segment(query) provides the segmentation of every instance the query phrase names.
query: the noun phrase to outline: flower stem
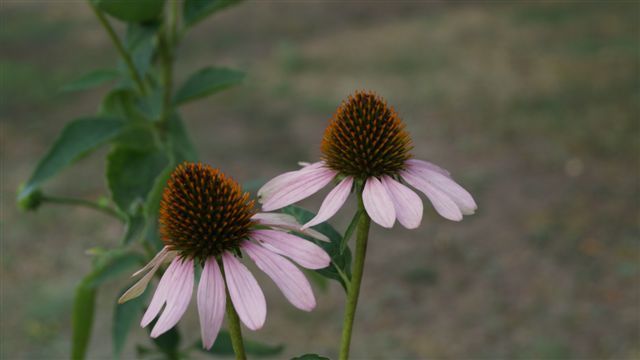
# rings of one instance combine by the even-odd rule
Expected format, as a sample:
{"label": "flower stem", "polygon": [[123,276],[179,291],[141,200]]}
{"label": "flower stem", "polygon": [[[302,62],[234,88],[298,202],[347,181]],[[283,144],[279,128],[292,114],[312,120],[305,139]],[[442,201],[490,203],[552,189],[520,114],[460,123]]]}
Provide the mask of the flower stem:
{"label": "flower stem", "polygon": [[122,221],[126,220],[123,215],[116,210],[110,207],[101,205],[101,204],[89,200],[74,198],[60,197],[56,197],[45,195],[42,196],[42,201],[56,204],[82,206],[90,208],[95,210],[100,211],[106,214],[114,217]]}
{"label": "flower stem", "polygon": [[347,360],[349,356],[351,337],[356,310],[364,268],[368,237],[370,225],[370,218],[364,208],[361,191],[357,189],[358,197],[358,209],[361,213],[357,228],[357,233],[355,255],[352,272],[352,276],[348,292],[344,318],[341,344],[339,356],[339,360]]}
{"label": "flower stem", "polygon": [[226,311],[227,313],[227,322],[234,352],[237,360],[246,360],[246,356],[241,331],[240,325],[239,318],[234,308],[227,289]]}
{"label": "flower stem", "polygon": [[92,9],[101,24],[105,29],[107,33],[117,50],[120,55],[126,64],[129,71],[131,77],[139,88],[140,93],[144,95],[146,91],[144,84],[137,71],[130,55],[125,49],[115,31],[105,16],[92,2],[93,1],[88,1],[88,3]]}

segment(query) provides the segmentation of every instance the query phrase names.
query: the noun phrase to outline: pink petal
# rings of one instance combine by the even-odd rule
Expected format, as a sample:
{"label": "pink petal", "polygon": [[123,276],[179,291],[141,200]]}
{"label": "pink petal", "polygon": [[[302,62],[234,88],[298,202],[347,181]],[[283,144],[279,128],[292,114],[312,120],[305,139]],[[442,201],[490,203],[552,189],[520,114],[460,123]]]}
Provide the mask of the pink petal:
{"label": "pink petal", "polygon": [[301,227],[304,229],[321,223],[332,217],[342,206],[350,194],[353,183],[353,177],[346,177],[326,196],[316,216]]}
{"label": "pink petal", "polygon": [[256,280],[246,267],[237,260],[234,256],[229,253],[225,252],[222,257],[228,291],[234,307],[239,317],[242,321],[249,329],[254,330],[260,329],[264,324],[266,316],[266,302],[263,293]]}
{"label": "pink petal", "polygon": [[123,303],[139,296],[143,293],[160,266],[166,261],[172,260],[175,256],[176,252],[167,250],[166,246],[143,268],[137,271],[133,276],[148,271],[145,275],[130,288],[119,298],[118,303],[122,304]]}
{"label": "pink petal", "polygon": [[328,184],[335,177],[336,172],[323,166],[319,167],[313,164],[295,172],[284,174],[275,178],[266,184],[258,193],[259,198],[263,205],[263,210],[268,211],[276,210],[306,198],[314,194]]}
{"label": "pink petal", "polygon": [[437,172],[445,176],[450,177],[450,172],[443,168],[437,165],[430,162],[425,161],[416,159],[410,159],[405,162],[409,169],[416,170],[428,170]]}
{"label": "pink petal", "polygon": [[388,176],[382,176],[382,183],[385,185],[392,200],[398,221],[405,227],[408,229],[412,229],[416,228],[420,225],[423,212],[423,206],[420,197],[412,190]]}
{"label": "pink petal", "polygon": [[297,221],[292,215],[280,213],[257,213],[251,218],[259,223],[266,226],[275,227],[287,230],[296,231],[322,241],[329,242],[330,240],[327,236],[313,229],[301,229],[301,225]]}
{"label": "pink petal", "polygon": [[272,193],[278,191],[290,181],[295,178],[301,172],[307,172],[320,169],[324,167],[324,161],[313,163],[300,163],[303,168],[298,170],[292,171],[287,172],[277,176],[269,181],[259,189],[257,194],[259,198],[266,198],[270,197]]}
{"label": "pink petal", "polygon": [[316,301],[309,282],[300,270],[288,260],[262,247],[250,242],[244,242],[243,247],[251,259],[255,262],[257,266],[271,278],[281,290],[287,299],[296,307],[302,310],[311,311],[316,305]]}
{"label": "pink petal", "polygon": [[419,170],[408,170],[414,175],[423,178],[440,190],[448,195],[458,206],[464,215],[472,215],[478,207],[470,193],[463,188],[449,177],[445,176],[438,172],[426,169]]}
{"label": "pink petal", "polygon": [[172,282],[166,296],[166,304],[165,308],[160,316],[151,332],[150,336],[153,338],[157,337],[175,326],[185,312],[189,304],[192,295],[194,283],[194,267],[193,260],[186,260],[177,258],[173,260],[172,264],[176,263],[177,265],[172,278]]}
{"label": "pink petal", "polygon": [[393,202],[384,185],[375,177],[371,177],[366,180],[366,183],[362,195],[365,208],[368,214],[374,222],[386,228],[391,228],[395,221],[396,215]]}
{"label": "pink petal", "polygon": [[328,254],[319,246],[311,242],[291,234],[273,230],[256,230],[251,233],[250,237],[260,242],[268,249],[277,253],[288,257],[304,268],[313,269],[321,269],[329,266],[331,260]]}
{"label": "pink petal", "polygon": [[141,326],[146,327],[159,313],[166,301],[169,291],[173,288],[174,275],[178,266],[177,264],[178,260],[174,259],[166,270],[162,276],[150,303],[141,321]]}
{"label": "pink petal", "polygon": [[404,171],[401,175],[405,181],[425,194],[430,200],[437,212],[442,216],[450,220],[459,221],[462,219],[462,214],[457,204],[445,193],[437,188],[425,179],[417,175],[412,171]]}
{"label": "pink petal", "polygon": [[206,260],[200,280],[197,296],[198,307],[201,329],[202,344],[205,349],[210,349],[214,343],[220,329],[224,316],[226,301],[226,297],[224,281],[219,267],[215,257],[211,257]]}

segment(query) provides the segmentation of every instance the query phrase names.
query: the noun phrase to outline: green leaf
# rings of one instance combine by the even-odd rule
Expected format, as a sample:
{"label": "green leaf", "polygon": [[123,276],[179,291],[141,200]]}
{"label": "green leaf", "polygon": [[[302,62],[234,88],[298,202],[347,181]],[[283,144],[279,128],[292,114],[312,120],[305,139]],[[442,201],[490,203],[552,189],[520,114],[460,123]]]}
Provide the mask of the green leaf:
{"label": "green leaf", "polygon": [[358,210],[352,219],[341,241],[340,248],[340,253],[342,253],[345,249],[353,233],[357,227],[360,218],[362,214],[362,210]]}
{"label": "green leaf", "polygon": [[115,249],[99,253],[94,260],[93,269],[82,281],[76,289],[73,311],[72,324],[73,329],[72,342],[72,359],[84,359],[90,338],[95,308],[95,299],[98,286],[109,280],[129,271],[132,267],[140,265],[144,258],[138,254],[124,249]]}
{"label": "green leaf", "polygon": [[[207,350],[203,349],[201,341],[193,345],[203,352],[215,356],[233,356],[234,354],[231,337],[227,331],[221,329],[211,349]],[[279,355],[284,349],[284,345],[270,345],[246,339],[244,341],[245,352],[249,355],[253,355],[255,357],[264,357]]]}
{"label": "green leaf", "polygon": [[[157,337],[152,339],[157,348],[167,355],[167,359],[178,359],[179,348],[181,337],[176,325],[168,331]],[[155,321],[153,321],[147,328],[151,331],[155,325]]]}
{"label": "green leaf", "polygon": [[132,122],[145,122],[146,120],[145,116],[139,108],[138,99],[136,93],[132,90],[128,88],[119,88],[110,91],[103,99],[100,105],[99,112],[100,114],[104,115],[117,117]]}
{"label": "green leaf", "polygon": [[61,134],[46,155],[41,159],[32,175],[19,195],[19,201],[27,197],[41,185],[46,180],[52,177],[65,168],[104,143],[112,139],[121,133],[124,127],[124,123],[118,119],[111,117],[94,117],[74,120],[66,125]]}
{"label": "green leaf", "polygon": [[[125,38],[125,45],[132,59],[137,72],[143,79],[146,73],[150,70],[152,63],[154,52],[156,48],[156,36],[161,24],[160,21],[141,24],[135,23],[130,23],[127,27]],[[126,65],[121,62],[122,67]]]}
{"label": "green leaf", "polygon": [[120,147],[124,147],[136,149],[142,151],[157,151],[159,148],[158,143],[152,131],[150,126],[144,126],[151,124],[132,124],[123,130],[119,136],[113,140],[113,145]]}
{"label": "green leaf", "polygon": [[128,272],[144,263],[144,258],[139,254],[126,249],[114,249],[98,254],[94,260],[93,270],[87,275],[83,281],[85,287],[92,288],[96,288],[105,282]]}
{"label": "green leaf", "polygon": [[322,293],[326,293],[326,292],[328,288],[328,281],[326,277],[322,276],[315,271],[307,269],[302,269],[305,274],[310,281],[317,286],[317,287]]}
{"label": "green leaf", "polygon": [[[138,297],[121,304],[116,303],[114,311],[113,325],[112,328],[113,349],[115,358],[120,358],[123,349],[133,324],[137,322],[139,314],[142,312],[147,297],[149,293],[148,289]],[[120,296],[130,287],[129,285],[120,292]]]}
{"label": "green leaf", "polygon": [[147,219],[144,232],[147,240],[157,251],[162,247],[158,234],[158,216],[160,203],[164,189],[171,174],[175,168],[175,164],[169,164],[154,181],[153,186],[148,195],[145,204],[144,212]]}
{"label": "green leaf", "polygon": [[146,223],[146,218],[144,214],[144,209],[141,204],[135,211],[130,214],[127,214],[126,223],[126,229],[125,234],[123,238],[123,244],[128,244],[140,238],[144,232],[145,227]]}
{"label": "green leaf", "polygon": [[90,339],[95,309],[96,289],[93,287],[87,287],[84,280],[76,289],[72,313],[72,340],[71,359],[77,360],[85,358]]}
{"label": "green leaf", "polygon": [[226,7],[232,5],[239,3],[242,0],[185,0],[183,10],[183,15],[186,26],[192,26],[210,15]]}
{"label": "green leaf", "polygon": [[109,154],[107,160],[107,181],[114,203],[124,212],[130,212],[132,204],[136,201],[145,202],[147,195],[152,188],[156,178],[168,164],[168,161],[163,153],[158,151],[147,151],[125,147],[115,147]]}
{"label": "green leaf", "polygon": [[292,358],[291,360],[331,360],[327,357],[321,356],[317,354],[305,354],[300,356]]}
{"label": "green leaf", "polygon": [[168,127],[169,143],[173,157],[172,162],[176,165],[184,161],[198,161],[198,155],[195,148],[183,122],[179,116],[176,114],[169,118]]}
{"label": "green leaf", "polygon": [[175,104],[183,104],[189,101],[215,93],[231,86],[239,84],[244,79],[244,73],[240,71],[226,68],[207,67],[198,71],[192,75],[187,80],[177,92],[174,98]]}
{"label": "green leaf", "polygon": [[[315,243],[320,246],[330,255],[332,262],[330,266],[324,269],[316,270],[318,274],[338,281],[346,291],[347,285],[340,274],[342,272],[349,280],[351,275],[351,252],[348,247],[342,252],[340,252],[340,245],[342,241],[342,237],[339,232],[326,222],[312,227],[329,238],[330,242],[319,241],[300,233],[297,235]],[[315,214],[305,209],[295,206],[289,206],[280,210],[284,213],[292,215],[297,219],[299,223],[303,224],[315,217]]]}
{"label": "green leaf", "polygon": [[117,70],[113,69],[98,69],[86,74],[61,88],[62,91],[70,92],[83,90],[88,89],[102,85],[110,81],[112,81],[118,78],[120,74]]}
{"label": "green leaf", "polygon": [[137,0],[133,1],[119,0],[91,0],[99,9],[120,20],[127,22],[141,22],[151,20],[159,17],[163,9],[165,1],[163,0]]}

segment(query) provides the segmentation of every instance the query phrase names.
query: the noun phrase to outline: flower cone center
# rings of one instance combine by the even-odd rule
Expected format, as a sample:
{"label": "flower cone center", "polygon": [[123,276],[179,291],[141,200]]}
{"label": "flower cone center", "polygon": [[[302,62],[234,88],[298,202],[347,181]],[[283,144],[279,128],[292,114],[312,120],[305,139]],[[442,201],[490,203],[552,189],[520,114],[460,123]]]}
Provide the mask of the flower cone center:
{"label": "flower cone center", "polygon": [[181,256],[202,261],[211,256],[216,256],[225,251],[238,251],[240,242],[248,237],[251,228],[254,202],[249,199],[249,193],[243,193],[238,184],[218,170],[203,164],[184,163],[176,168],[169,179],[164,191],[160,206],[160,230],[163,242],[173,250],[178,251]]}
{"label": "flower cone center", "polygon": [[388,107],[385,101],[374,93],[370,92],[356,92],[339,106],[324,134],[321,146],[323,158],[329,167],[343,174],[360,178],[385,175],[394,176],[404,169],[406,160],[410,159],[411,140],[402,122],[393,108]]}

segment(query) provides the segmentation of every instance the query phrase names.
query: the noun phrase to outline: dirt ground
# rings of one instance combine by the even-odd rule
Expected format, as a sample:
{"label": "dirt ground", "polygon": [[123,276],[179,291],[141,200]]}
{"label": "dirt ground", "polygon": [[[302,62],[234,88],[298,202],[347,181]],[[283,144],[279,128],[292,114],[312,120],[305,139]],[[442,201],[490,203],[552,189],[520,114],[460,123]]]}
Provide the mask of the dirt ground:
{"label": "dirt ground", "polygon": [[[241,181],[269,178],[296,167],[296,162],[317,160],[323,128],[339,102],[355,89],[374,89],[396,108],[413,136],[415,157],[430,160],[448,169],[477,198],[479,212],[457,224],[440,218],[426,201],[423,225],[417,230],[373,228],[352,350],[355,359],[640,359],[640,144],[640,5],[636,2],[478,2],[447,4],[440,2],[343,2],[248,1],[197,26],[186,38],[176,66],[180,80],[204,65],[219,64],[245,69],[249,76],[242,86],[185,108],[183,114],[203,160],[221,168]],[[19,213],[14,205],[15,193],[67,120],[95,112],[105,88],[72,95],[57,91],[68,80],[117,59],[107,38],[83,2],[3,1],[1,5],[0,130],[2,164],[1,359],[56,359],[69,357],[71,299],[74,287],[91,265],[85,249],[116,244],[123,230],[118,223],[92,210],[47,206],[34,213]],[[335,283],[325,292],[316,290],[319,307],[309,315],[292,308],[269,280],[260,276],[270,306],[266,326],[256,333],[245,332],[250,338],[288,345],[281,359],[311,351],[335,358],[341,324],[343,292]],[[105,194],[103,151],[83,160],[46,186],[47,192],[93,199]],[[93,359],[111,359],[110,322],[115,293],[126,279],[100,290],[97,320],[89,357]],[[189,342],[200,334],[193,306],[180,326]],[[347,208],[331,221],[343,231],[354,208]],[[316,210],[323,196],[315,196],[302,205]],[[135,341],[148,343],[145,330],[135,329]],[[126,357],[135,355],[130,341]]]}

